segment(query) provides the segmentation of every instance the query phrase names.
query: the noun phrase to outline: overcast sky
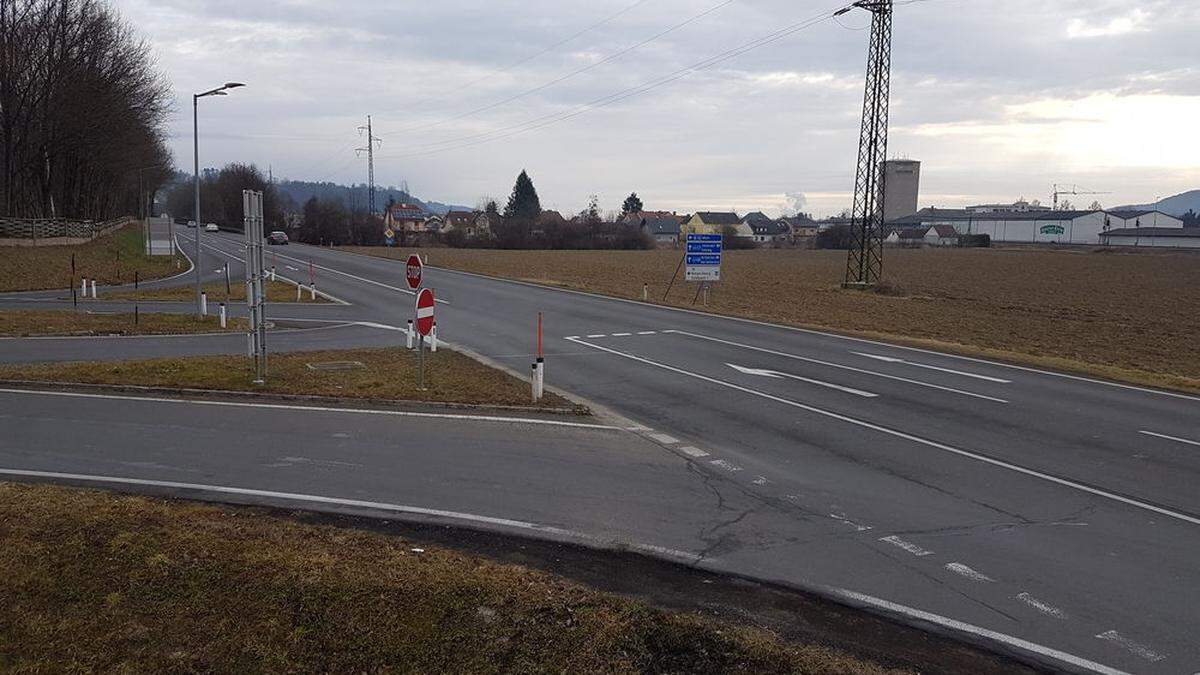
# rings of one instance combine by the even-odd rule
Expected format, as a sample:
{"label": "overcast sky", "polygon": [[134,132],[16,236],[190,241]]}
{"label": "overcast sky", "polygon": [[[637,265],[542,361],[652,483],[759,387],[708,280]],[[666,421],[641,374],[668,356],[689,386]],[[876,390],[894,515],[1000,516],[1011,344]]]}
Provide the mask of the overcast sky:
{"label": "overcast sky", "polygon": [[[353,151],[366,143],[356,130],[370,113],[378,137],[375,178],[379,185],[407,185],[421,199],[475,205],[483,196],[506,197],[519,170],[528,169],[546,207],[574,213],[595,193],[609,210],[635,189],[651,209],[779,211],[797,207],[826,216],[850,205],[870,16],[861,10],[819,23],[671,82],[605,100],[834,9],[839,0],[461,0],[386,2],[360,0],[114,0],[115,7],[150,41],[177,96],[170,141],[178,166],[191,170],[190,94],[233,80],[249,85],[228,96],[201,100],[202,165],[242,161],[273,167],[275,178],[366,182],[366,162]],[[923,161],[921,205],[953,206],[1023,197],[1048,202],[1052,183],[1073,183],[1112,195],[1072,198],[1076,204],[1144,202],[1200,186],[1200,2],[1190,0],[902,0],[895,10],[890,155]]]}

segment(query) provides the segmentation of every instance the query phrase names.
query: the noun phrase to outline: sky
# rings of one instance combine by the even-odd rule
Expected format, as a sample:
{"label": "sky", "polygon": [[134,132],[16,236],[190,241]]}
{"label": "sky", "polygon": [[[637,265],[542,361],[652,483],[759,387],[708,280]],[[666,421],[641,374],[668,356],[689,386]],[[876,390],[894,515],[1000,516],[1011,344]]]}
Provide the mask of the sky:
{"label": "sky", "polygon": [[[191,95],[235,80],[248,86],[200,101],[201,165],[252,162],[281,178],[356,183],[366,182],[365,138],[358,129],[372,115],[377,185],[406,185],[420,199],[473,206],[489,196],[503,203],[519,170],[530,172],[545,208],[577,213],[594,193],[604,210],[616,209],[635,190],[650,210],[836,214],[851,204],[871,15],[861,9],[830,19],[843,0],[465,0],[386,2],[362,0],[111,0],[114,7],[150,45],[177,98],[167,134],[176,163],[184,171],[192,167]],[[1028,198],[1048,203],[1055,182],[1106,194],[1069,197],[1077,206],[1143,203],[1200,186],[1200,3],[1195,0],[900,0],[895,8],[889,156],[922,161],[921,206],[951,207]]]}

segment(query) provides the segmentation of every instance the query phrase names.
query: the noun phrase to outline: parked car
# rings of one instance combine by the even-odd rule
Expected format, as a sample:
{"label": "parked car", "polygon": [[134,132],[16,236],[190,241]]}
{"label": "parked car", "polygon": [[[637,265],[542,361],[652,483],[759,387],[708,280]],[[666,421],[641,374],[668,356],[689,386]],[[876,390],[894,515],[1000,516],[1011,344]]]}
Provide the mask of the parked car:
{"label": "parked car", "polygon": [[269,245],[289,245],[289,240],[287,234],[281,231],[274,231],[269,233],[266,240]]}
{"label": "parked car", "polygon": [[218,226],[214,223],[208,223],[205,227],[205,232],[218,232],[219,230]]}

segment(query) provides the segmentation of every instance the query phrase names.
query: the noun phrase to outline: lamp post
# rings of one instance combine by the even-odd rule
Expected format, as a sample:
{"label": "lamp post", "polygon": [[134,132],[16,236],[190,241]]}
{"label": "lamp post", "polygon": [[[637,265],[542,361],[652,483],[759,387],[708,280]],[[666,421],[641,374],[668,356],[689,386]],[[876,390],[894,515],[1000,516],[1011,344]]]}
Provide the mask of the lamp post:
{"label": "lamp post", "polygon": [[194,164],[194,191],[195,243],[194,278],[197,318],[202,318],[203,314],[201,292],[201,233],[202,229],[200,211],[200,185],[198,151],[198,99],[207,96],[226,95],[225,90],[245,86],[243,83],[233,82],[227,82],[225,85],[205,92],[193,95]]}

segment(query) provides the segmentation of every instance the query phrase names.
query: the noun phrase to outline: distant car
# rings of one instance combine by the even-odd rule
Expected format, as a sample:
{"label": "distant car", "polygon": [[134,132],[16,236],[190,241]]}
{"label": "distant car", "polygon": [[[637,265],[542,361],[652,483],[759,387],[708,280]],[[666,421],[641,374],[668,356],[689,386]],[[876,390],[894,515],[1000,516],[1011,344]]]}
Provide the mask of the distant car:
{"label": "distant car", "polygon": [[274,231],[269,233],[266,240],[269,245],[289,245],[289,240],[287,234],[281,231]]}
{"label": "distant car", "polygon": [[190,219],[187,223],[187,227],[190,228],[195,228],[197,225],[196,221]]}
{"label": "distant car", "polygon": [[218,232],[219,230],[218,226],[214,223],[208,223],[205,227],[205,232]]}

